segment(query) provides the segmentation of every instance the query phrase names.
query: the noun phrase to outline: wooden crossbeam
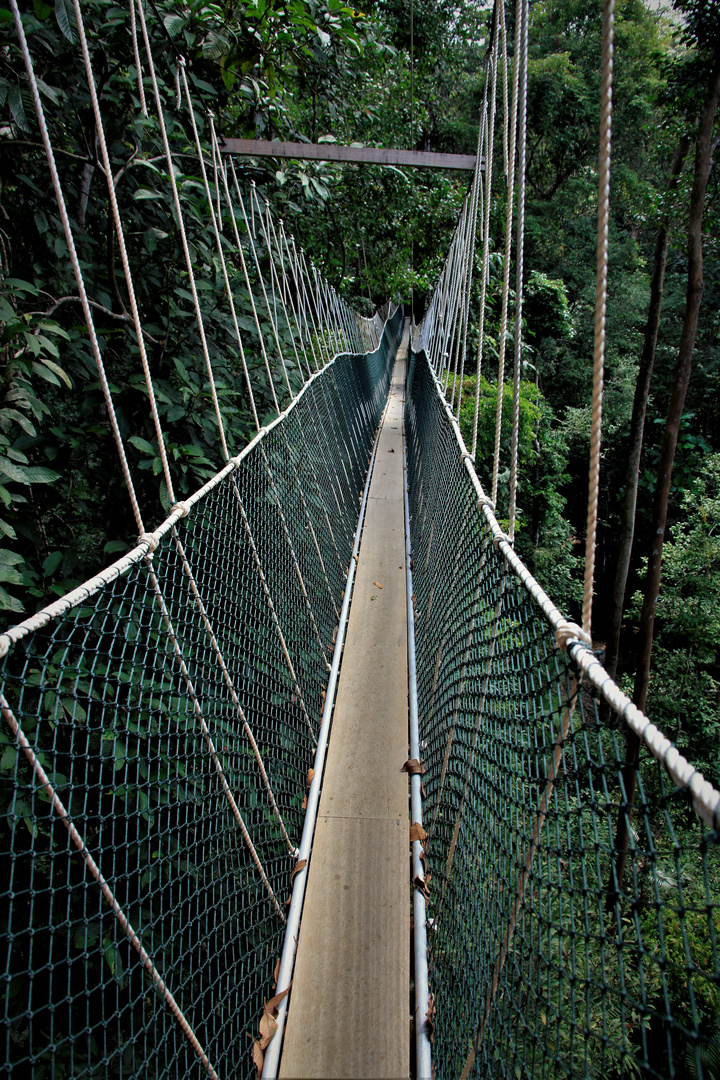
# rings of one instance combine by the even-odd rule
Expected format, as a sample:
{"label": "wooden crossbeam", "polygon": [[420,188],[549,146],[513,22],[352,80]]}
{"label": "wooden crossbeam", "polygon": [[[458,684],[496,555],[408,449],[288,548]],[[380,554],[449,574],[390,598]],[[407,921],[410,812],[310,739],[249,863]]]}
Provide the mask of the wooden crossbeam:
{"label": "wooden crossbeam", "polygon": [[320,144],[229,138],[225,138],[221,150],[226,153],[244,156],[267,157],[352,163],[451,169],[472,171],[475,167],[476,155],[467,155],[368,147],[357,147],[325,143]]}

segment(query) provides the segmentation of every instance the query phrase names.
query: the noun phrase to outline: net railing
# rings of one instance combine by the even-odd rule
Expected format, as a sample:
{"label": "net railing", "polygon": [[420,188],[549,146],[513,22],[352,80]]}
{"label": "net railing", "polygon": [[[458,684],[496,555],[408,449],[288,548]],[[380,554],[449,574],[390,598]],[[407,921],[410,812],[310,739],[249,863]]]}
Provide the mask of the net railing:
{"label": "net railing", "polygon": [[269,997],[284,935],[284,913],[304,817],[304,800],[364,479],[402,327],[402,310],[395,310],[374,353],[338,356],[307,384],[287,411],[180,508],[151,537],[93,581],[0,638],[3,650],[0,745],[1,1074],[21,1078],[251,1076],[251,1039]]}
{"label": "net railing", "polygon": [[[518,570],[489,507],[483,504],[451,415],[424,352],[412,356],[406,415],[421,750],[429,889],[428,910],[429,974],[434,1027],[433,1064],[438,1077],[650,1077],[720,1077],[720,949],[720,868],[717,832],[694,809],[699,779],[679,788],[644,744],[635,772],[637,788],[632,816],[628,816],[626,721],[612,708],[606,720],[598,689],[576,663],[579,645],[566,652],[556,647],[551,620],[538,604],[539,586]],[[625,875],[616,871],[618,819],[630,822]]]}

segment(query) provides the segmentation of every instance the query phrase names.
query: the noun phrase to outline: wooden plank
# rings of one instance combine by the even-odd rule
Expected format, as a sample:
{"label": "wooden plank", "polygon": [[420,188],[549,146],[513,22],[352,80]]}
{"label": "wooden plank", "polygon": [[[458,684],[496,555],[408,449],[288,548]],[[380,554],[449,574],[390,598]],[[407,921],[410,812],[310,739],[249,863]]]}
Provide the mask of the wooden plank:
{"label": "wooden plank", "polygon": [[449,154],[433,152],[404,150],[389,148],[357,147],[333,144],[310,144],[294,142],[240,139],[227,137],[221,147],[222,152],[244,156],[264,157],[364,164],[373,164],[427,168],[437,168],[472,171],[475,167],[476,155]]}
{"label": "wooden plank", "polygon": [[410,890],[408,782],[401,770],[408,753],[407,640],[403,490],[402,421],[405,361],[398,356],[370,489],[312,854],[280,1068],[281,1080],[347,1078],[354,1080],[405,1080],[409,1075],[409,1000]]}

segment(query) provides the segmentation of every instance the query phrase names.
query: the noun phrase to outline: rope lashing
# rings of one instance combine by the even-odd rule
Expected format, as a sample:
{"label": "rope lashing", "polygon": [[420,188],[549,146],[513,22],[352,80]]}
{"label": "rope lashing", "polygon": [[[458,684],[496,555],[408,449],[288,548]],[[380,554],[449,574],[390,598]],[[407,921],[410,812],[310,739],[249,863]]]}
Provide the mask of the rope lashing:
{"label": "rope lashing", "polygon": [[560,624],[555,626],[555,643],[557,648],[566,652],[571,641],[578,641],[590,647],[592,644],[592,639],[577,623],[571,622],[563,619]]}
{"label": "rope lashing", "polygon": [[148,532],[142,532],[138,538],[138,543],[148,544],[149,554],[152,554],[157,549],[159,542],[159,538],[154,533]]}

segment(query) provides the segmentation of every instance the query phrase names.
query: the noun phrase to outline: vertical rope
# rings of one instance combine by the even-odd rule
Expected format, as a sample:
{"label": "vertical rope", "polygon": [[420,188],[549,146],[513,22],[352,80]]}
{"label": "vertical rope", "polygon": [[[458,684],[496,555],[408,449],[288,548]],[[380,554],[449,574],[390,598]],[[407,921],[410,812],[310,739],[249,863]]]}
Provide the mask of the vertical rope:
{"label": "vertical rope", "polygon": [[526,161],[527,71],[529,0],[519,0],[518,7],[522,20],[522,42],[519,61],[521,67],[520,82],[518,159],[518,206],[517,229],[515,319],[513,402],[509,520],[508,533],[510,540],[514,539],[517,497],[519,434],[520,386],[522,370],[522,318],[524,254],[525,179]]}
{"label": "vertical rope", "polygon": [[113,220],[124,273],[133,322],[138,340],[138,346],[158,445],[169,501],[174,504],[175,496],[150,369],[128,253],[116,195],[111,165],[95,83],[93,67],[87,40],[80,0],[73,0],[79,38],[92,105],[101,157],[106,178]]}
{"label": "vertical rope", "polygon": [[584,587],[582,617],[582,627],[586,634],[591,635],[592,610],[599,487],[606,315],[608,258],[612,104],[612,90],[615,0],[605,0],[603,11],[603,31],[599,181],[596,289],[592,413]]}
{"label": "vertical rope", "polygon": [[137,77],[138,90],[140,101],[142,115],[147,118],[148,114],[143,82],[143,75],[138,42],[135,8],[135,0],[130,0],[129,6],[130,22],[130,26]]}
{"label": "vertical rope", "polygon": [[520,22],[516,18],[512,102],[510,113],[510,134],[507,167],[507,192],[505,246],[503,269],[503,282],[498,366],[495,441],[493,464],[492,492],[491,497],[493,505],[497,507],[497,497],[503,405],[504,373],[508,318],[510,269],[512,246],[512,223],[514,199],[515,169],[517,126],[521,32]]}
{"label": "vertical rope", "polygon": [[139,533],[144,533],[144,526],[118,423],[100,348],[72,231],[43,108],[22,21],[16,0],[9,0],[13,16],[47,159],[65,238],[88,331],[92,352],[94,357],[123,476]]}
{"label": "vertical rope", "polygon": [[[230,458],[206,337],[203,318],[199,302],[187,237],[167,132],[154,62],[144,14],[142,0],[138,0],[138,9],[141,27],[152,83],[158,121],[167,164],[174,204],[178,222],[178,228],[185,258],[188,275],[188,282],[193,299],[203,355],[205,362],[220,438],[223,454],[225,462]],[[77,6],[79,0],[73,0]]]}
{"label": "vertical rope", "polygon": [[[485,316],[489,270],[490,219],[494,149],[494,134],[496,114],[498,65],[496,46],[491,56],[486,79],[489,79],[492,70],[492,84],[491,111],[488,138],[486,146],[484,216],[483,223],[483,256],[476,375],[476,383],[471,454],[475,458],[477,447],[477,442],[482,364],[484,344]],[[496,0],[496,12],[498,6],[502,9],[504,0]],[[500,36],[496,33],[496,43]]]}

